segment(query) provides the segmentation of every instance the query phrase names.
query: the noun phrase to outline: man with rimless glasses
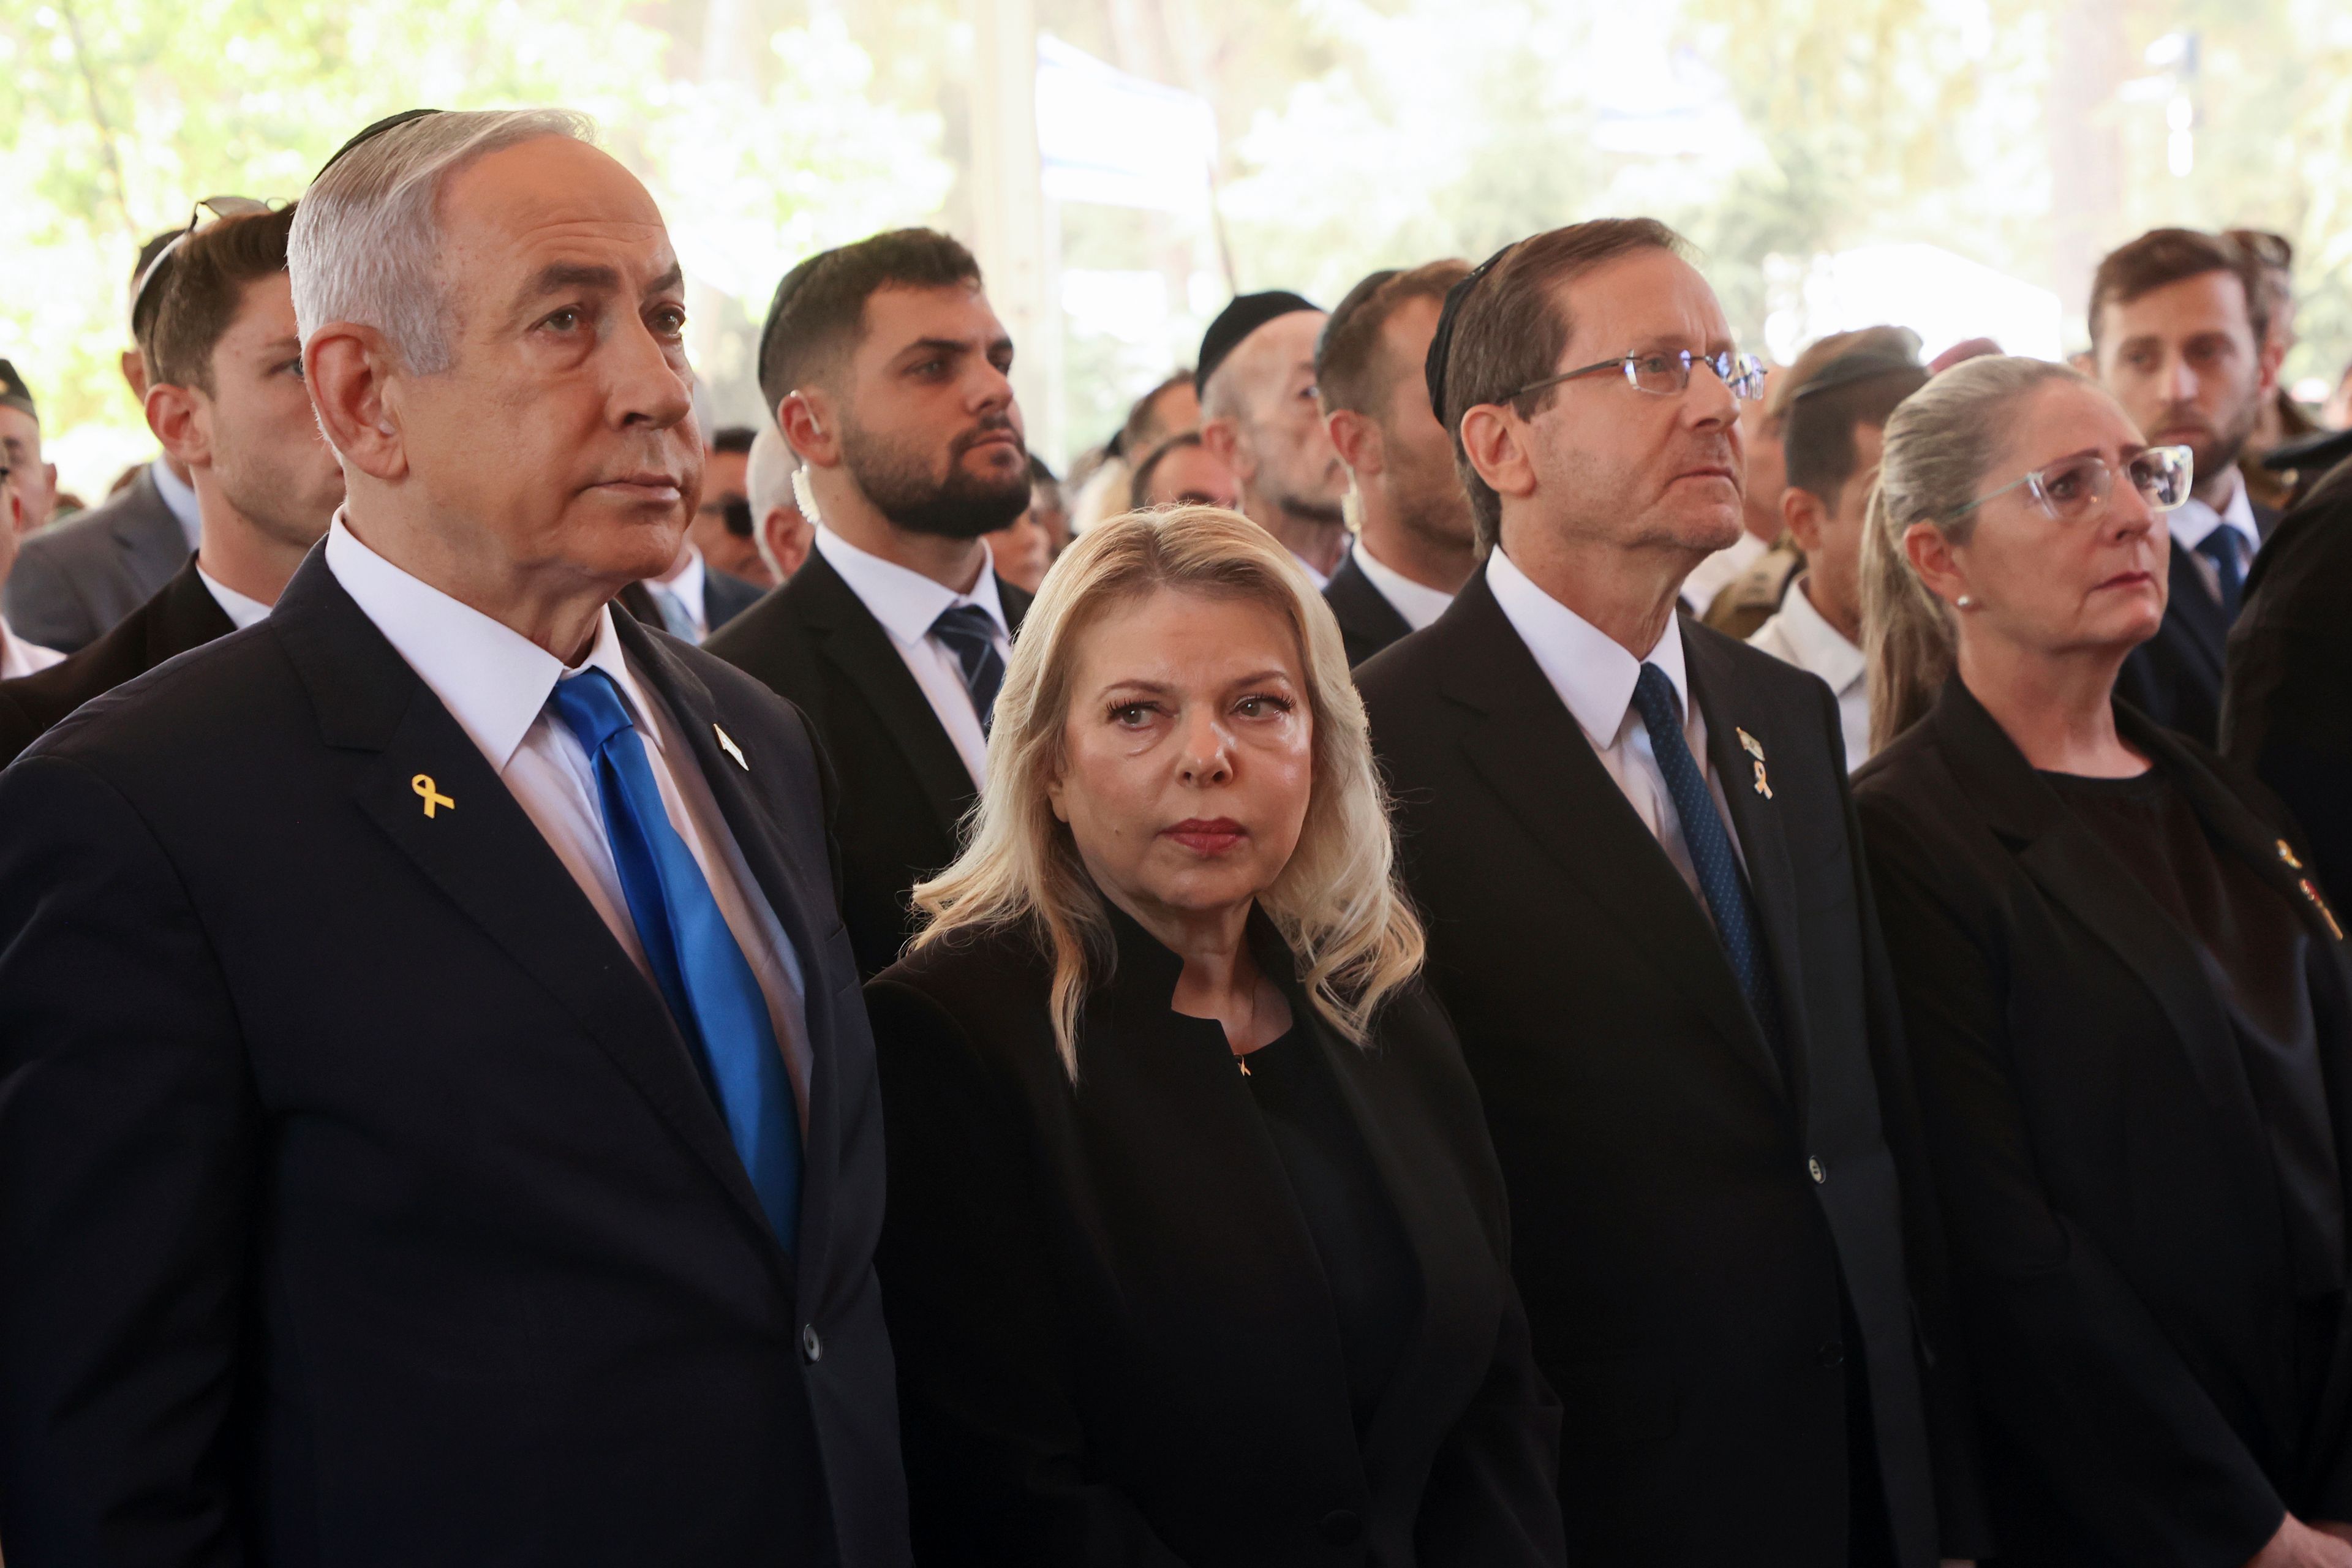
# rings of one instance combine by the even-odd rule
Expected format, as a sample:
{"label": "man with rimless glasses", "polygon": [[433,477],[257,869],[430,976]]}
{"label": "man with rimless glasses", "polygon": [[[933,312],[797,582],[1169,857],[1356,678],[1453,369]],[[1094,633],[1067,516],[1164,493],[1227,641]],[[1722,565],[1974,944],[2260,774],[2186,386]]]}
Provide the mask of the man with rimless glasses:
{"label": "man with rimless glasses", "polygon": [[1685,575],[1741,530],[1744,459],[1737,411],[1763,384],[1674,232],[1637,218],[1591,222],[1523,239],[1475,271],[1451,293],[1427,364],[1433,407],[1451,435],[1488,559],[1444,615],[1356,672],[1399,804],[1407,879],[1429,925],[1430,979],[1456,1020],[1511,1190],[1515,1264],[1542,1368],[1566,1406],[1559,1489],[1574,1562],[1932,1568],[1978,1554],[1979,1530],[1941,1285],[1941,1242],[1925,1179],[1890,1154],[1886,1125],[1916,1116],[1900,1062],[1895,1000],[1856,847],[1836,700],[1821,680],[1675,613]]}

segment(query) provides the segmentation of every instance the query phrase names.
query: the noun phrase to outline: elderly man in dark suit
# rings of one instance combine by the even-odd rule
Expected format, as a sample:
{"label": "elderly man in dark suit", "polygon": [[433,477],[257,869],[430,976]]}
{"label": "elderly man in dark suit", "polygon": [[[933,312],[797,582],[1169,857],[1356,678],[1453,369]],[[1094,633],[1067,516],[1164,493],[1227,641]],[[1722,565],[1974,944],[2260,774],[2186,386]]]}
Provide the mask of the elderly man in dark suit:
{"label": "elderly man in dark suit", "polygon": [[1918,1568],[1977,1555],[1979,1518],[1941,1322],[1941,1243],[1927,1184],[1890,1153],[1887,1120],[1912,1116],[1891,983],[1861,866],[1834,700],[1820,680],[1675,615],[1683,575],[1742,526],[1738,401],[1760,392],[1761,366],[1736,353],[1719,305],[1669,230],[1649,220],[1599,220],[1522,240],[1455,288],[1429,359],[1432,403],[1454,434],[1490,556],[1443,617],[1356,671],[1396,797],[1409,885],[1428,922],[1431,981],[1454,1016],[1512,1193],[1514,1256],[1540,1365],[1566,1407],[1560,1489],[1573,1561],[1652,1565]]}
{"label": "elderly man in dark suit", "polygon": [[347,148],[303,198],[290,263],[310,396],[349,478],[349,503],[267,618],[89,705],[0,774],[0,1546],[13,1568],[87,1563],[903,1564],[909,1561],[892,1366],[872,1268],[884,1181],[872,1047],[828,868],[828,780],[799,715],[728,666],[609,610],[611,595],[674,558],[698,485],[680,272],[654,203],[570,114],[526,110],[403,117]]}
{"label": "elderly man in dark suit", "polygon": [[1013,344],[987,302],[977,263],[955,239],[926,230],[901,230],[817,255],[782,280],[763,331],[760,372],[763,394],[803,466],[794,478],[802,511],[815,524],[815,544],[793,578],[713,637],[708,649],[764,682],[806,712],[842,784],[843,909],[860,969],[869,975],[894,963],[909,932],[908,890],[956,858],[958,826],[984,779],[986,735],[1010,644],[1030,597],[998,574],[983,535],[1003,527],[1030,507],[1031,478],[1021,416],[1008,376]]}

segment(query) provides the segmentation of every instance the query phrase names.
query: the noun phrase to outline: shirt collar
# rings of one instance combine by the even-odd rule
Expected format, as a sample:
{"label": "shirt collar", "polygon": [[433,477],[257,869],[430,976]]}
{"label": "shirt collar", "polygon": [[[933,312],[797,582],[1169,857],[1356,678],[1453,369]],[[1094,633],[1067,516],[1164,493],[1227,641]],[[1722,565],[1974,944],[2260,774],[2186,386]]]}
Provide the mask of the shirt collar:
{"label": "shirt collar", "polygon": [[971,593],[960,595],[921,574],[857,548],[820,521],[815,529],[815,547],[902,649],[921,643],[940,614],[958,605],[976,605],[984,610],[1007,641],[1011,636],[1000,603],[992,554],[983,540],[983,565]]}
{"label": "shirt collar", "polygon": [[1597,749],[1613,746],[1625,721],[1643,662],[1656,665],[1668,678],[1687,724],[1688,693],[1682,637],[1673,616],[1645,659],[1636,659],[1625,648],[1538,587],[1497,546],[1489,555],[1486,572],[1494,597],[1547,678]]}
{"label": "shirt collar", "polygon": [[597,667],[611,676],[630,708],[639,732],[658,748],[661,739],[644,692],[627,668],[609,605],[600,610],[595,642],[578,670],[568,669],[560,660],[509,626],[438,590],[378,554],[352,533],[341,509],[331,521],[325,561],[341,585],[456,719],[495,769],[502,773],[545,706],[559,679]]}
{"label": "shirt collar", "polygon": [[691,611],[698,613],[703,603],[706,576],[706,563],[698,548],[689,542],[685,547],[682,561],[671,577],[655,580],[658,585],[678,595]]}
{"label": "shirt collar", "polygon": [[1865,654],[1824,617],[1805,593],[1802,578],[1790,586],[1776,615],[1782,637],[1798,657],[1797,662],[1804,668],[1822,678],[1834,692],[1843,693],[1867,673]]}
{"label": "shirt collar", "polygon": [[2233,464],[2227,468],[2228,495],[2219,510],[2193,495],[2167,515],[2168,530],[2176,544],[2193,551],[2218,527],[2227,524],[2242,535],[2251,553],[2261,544],[2260,532],[2242,473]]}
{"label": "shirt collar", "polygon": [[227,586],[203,570],[200,562],[195,569],[201,581],[235,628],[241,630],[268,618],[272,606]]}
{"label": "shirt collar", "polygon": [[1453,595],[1413,581],[1379,561],[1360,537],[1352,550],[1359,567],[1414,631],[1423,629],[1438,618],[1452,603]]}
{"label": "shirt collar", "polygon": [[201,532],[201,514],[197,495],[190,484],[179,479],[164,458],[159,456],[150,464],[149,472],[159,495],[180,525],[193,552],[199,545]]}

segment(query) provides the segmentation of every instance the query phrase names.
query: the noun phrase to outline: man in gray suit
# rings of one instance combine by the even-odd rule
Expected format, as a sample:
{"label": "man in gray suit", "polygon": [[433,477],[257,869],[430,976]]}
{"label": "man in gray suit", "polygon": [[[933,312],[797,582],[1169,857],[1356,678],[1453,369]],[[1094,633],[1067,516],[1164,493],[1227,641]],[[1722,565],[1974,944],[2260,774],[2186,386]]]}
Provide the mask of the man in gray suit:
{"label": "man in gray suit", "polygon": [[[0,595],[0,610],[22,637],[68,654],[87,646],[156,594],[184,565],[199,542],[199,504],[189,477],[160,455],[131,486],[99,506],[26,539],[15,570]],[[132,327],[136,338],[142,306],[152,307],[152,272],[169,264],[168,251],[179,230],[152,237],[143,248],[131,279]],[[135,348],[122,354],[122,374],[143,407],[149,372]]]}

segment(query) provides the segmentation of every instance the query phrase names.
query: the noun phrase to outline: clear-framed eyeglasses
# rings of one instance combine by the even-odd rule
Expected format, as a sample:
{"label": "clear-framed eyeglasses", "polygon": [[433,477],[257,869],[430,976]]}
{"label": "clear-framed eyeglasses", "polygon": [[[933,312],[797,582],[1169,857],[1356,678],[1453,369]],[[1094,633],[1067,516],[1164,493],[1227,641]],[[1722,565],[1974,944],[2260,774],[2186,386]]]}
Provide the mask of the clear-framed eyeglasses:
{"label": "clear-framed eyeglasses", "polygon": [[223,219],[272,211],[270,202],[239,195],[223,195],[200,199],[193,208],[188,225],[155,256],[137,279],[132,290],[131,312],[135,330],[142,305],[164,270],[166,264],[190,237]]}
{"label": "clear-framed eyeglasses", "polygon": [[[2116,471],[2103,456],[2090,452],[2068,458],[2024,476],[1969,503],[1953,515],[1963,516],[2000,496],[2024,486],[2045,514],[2060,521],[2074,521],[2103,510],[2114,489]],[[2178,445],[2147,448],[2126,460],[2124,466],[2132,484],[2153,512],[2173,511],[2188,499],[2194,480],[2193,458],[2190,447]]]}
{"label": "clear-framed eyeglasses", "polygon": [[1617,370],[1636,390],[1661,396],[1678,395],[1686,390],[1695,369],[1703,364],[1714,372],[1739,401],[1761,399],[1768,370],[1761,360],[1753,354],[1727,352],[1710,355],[1684,351],[1661,351],[1622,356],[1540,379],[1517,389],[1514,398],[1559,384],[1607,371]]}

